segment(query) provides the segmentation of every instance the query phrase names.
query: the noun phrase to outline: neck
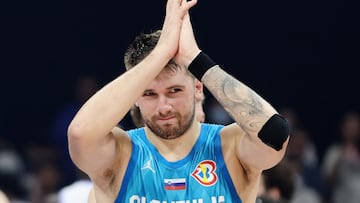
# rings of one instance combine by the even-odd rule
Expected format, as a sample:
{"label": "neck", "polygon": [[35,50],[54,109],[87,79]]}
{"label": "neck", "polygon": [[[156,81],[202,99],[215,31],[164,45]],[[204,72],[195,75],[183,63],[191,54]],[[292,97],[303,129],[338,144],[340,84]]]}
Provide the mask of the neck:
{"label": "neck", "polygon": [[165,139],[161,138],[153,133],[149,128],[145,127],[145,130],[147,138],[155,147],[163,157],[167,160],[171,162],[174,162],[182,159],[189,154],[200,134],[200,123],[196,121],[194,121],[189,129],[182,135],[174,139]]}

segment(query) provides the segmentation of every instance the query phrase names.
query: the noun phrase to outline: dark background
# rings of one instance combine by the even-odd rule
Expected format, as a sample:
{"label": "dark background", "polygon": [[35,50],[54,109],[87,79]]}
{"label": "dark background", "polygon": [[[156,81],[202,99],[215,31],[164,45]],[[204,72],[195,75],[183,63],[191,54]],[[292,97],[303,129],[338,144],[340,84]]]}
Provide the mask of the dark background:
{"label": "dark background", "polygon": [[[191,10],[194,29],[200,47],[204,50],[227,71],[251,87],[276,107],[290,106],[295,108],[305,126],[310,129],[311,134],[321,153],[334,138],[339,115],[346,109],[360,106],[358,69],[359,65],[359,16],[356,2],[331,0],[275,1],[229,1],[199,0],[198,5]],[[165,1],[148,0],[128,1],[12,1],[1,3],[1,39],[0,43],[1,57],[1,103],[0,107],[1,133],[20,146],[30,140],[42,142],[47,139],[50,122],[57,109],[71,99],[75,79],[80,75],[86,73],[96,74],[102,84],[106,84],[124,71],[123,54],[127,46],[137,34],[161,28],[165,9]]]}

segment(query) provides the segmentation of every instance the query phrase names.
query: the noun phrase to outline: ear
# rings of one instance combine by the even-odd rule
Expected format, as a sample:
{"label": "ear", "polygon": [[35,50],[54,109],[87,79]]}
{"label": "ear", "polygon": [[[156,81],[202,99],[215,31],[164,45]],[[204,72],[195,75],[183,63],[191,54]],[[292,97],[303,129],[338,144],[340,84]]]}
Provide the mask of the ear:
{"label": "ear", "polygon": [[139,107],[138,102],[137,100],[134,105],[137,107]]}
{"label": "ear", "polygon": [[197,79],[195,79],[195,97],[196,101],[201,101],[203,98],[203,84]]}

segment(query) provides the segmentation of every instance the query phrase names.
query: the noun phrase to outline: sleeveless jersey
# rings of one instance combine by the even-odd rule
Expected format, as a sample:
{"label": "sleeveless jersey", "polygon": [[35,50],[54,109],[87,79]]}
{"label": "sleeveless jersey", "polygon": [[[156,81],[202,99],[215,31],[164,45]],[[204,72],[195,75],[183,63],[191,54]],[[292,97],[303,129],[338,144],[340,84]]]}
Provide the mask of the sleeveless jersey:
{"label": "sleeveless jersey", "polygon": [[197,140],[189,154],[181,160],[174,162],[167,161],[148,140],[145,134],[144,128],[140,128],[128,131],[132,141],[132,153],[123,180],[118,196],[114,203],[226,203],[241,203],[242,201],[237,194],[224,161],[221,148],[220,131],[223,127],[222,125],[208,124],[203,123],[201,127],[201,131]]}

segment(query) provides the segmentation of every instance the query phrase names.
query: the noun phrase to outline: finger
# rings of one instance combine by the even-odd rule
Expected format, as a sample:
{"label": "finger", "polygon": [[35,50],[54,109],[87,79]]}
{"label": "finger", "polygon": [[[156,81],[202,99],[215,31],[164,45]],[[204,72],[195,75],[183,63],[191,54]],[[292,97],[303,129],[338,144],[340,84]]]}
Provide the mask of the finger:
{"label": "finger", "polygon": [[182,0],[181,6],[186,10],[187,10],[196,5],[198,1],[199,0]]}

